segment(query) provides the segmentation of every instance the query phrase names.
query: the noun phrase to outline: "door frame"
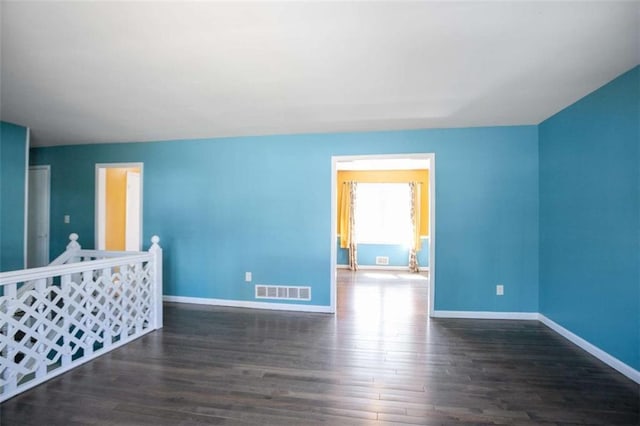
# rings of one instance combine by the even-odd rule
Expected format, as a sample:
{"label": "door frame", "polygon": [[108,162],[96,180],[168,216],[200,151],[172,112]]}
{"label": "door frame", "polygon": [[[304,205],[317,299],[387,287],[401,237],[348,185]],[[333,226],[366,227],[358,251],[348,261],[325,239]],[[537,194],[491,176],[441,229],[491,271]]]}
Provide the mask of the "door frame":
{"label": "door frame", "polygon": [[[51,208],[50,210],[51,192],[51,165],[35,165],[27,167],[27,172],[28,178],[30,170],[46,170],[47,174],[47,179],[46,190],[44,194],[45,200],[47,223],[46,252],[47,254],[47,259],[50,259],[50,238],[51,220],[50,216]],[[28,262],[28,245],[29,241],[28,236],[29,232],[28,213],[28,208],[26,213],[25,252],[25,269],[27,268]],[[27,187],[26,200],[27,206],[30,193],[30,179],[27,179]]]}
{"label": "door frame", "polygon": [[[142,204],[141,193],[141,172],[135,172],[127,171],[126,175],[125,220],[125,250],[128,250],[130,239],[135,238],[135,234],[128,232],[132,220],[133,221],[137,222],[137,227],[139,230],[141,226],[140,219],[141,221],[140,209]],[[132,178],[133,176],[137,176],[137,197],[131,196]],[[133,247],[138,246],[137,251],[141,250],[142,243],[141,234],[137,236],[137,241],[134,241]],[[137,205],[137,212],[131,208]],[[132,202],[133,198],[137,198],[138,199]],[[131,210],[133,210],[133,215]]]}
{"label": "door frame", "polygon": [[408,153],[403,154],[362,155],[336,156],[331,156],[331,260],[330,265],[331,269],[330,282],[330,312],[335,314],[337,307],[337,249],[336,245],[337,237],[337,163],[349,161],[362,160],[409,159],[421,159],[430,161],[429,172],[429,297],[428,316],[432,317],[435,305],[436,271],[435,249],[436,239],[435,230],[436,192],[435,188],[436,162],[435,153]]}
{"label": "door frame", "polygon": [[140,172],[140,206],[139,219],[140,227],[139,231],[140,235],[140,246],[139,251],[142,251],[143,241],[143,225],[144,189],[144,163],[140,162],[125,162],[121,163],[95,163],[95,203],[94,234],[96,250],[98,247],[99,240],[100,216],[99,211],[101,194],[100,187],[100,170],[110,168],[139,168]]}
{"label": "door frame", "polygon": [[25,175],[24,188],[24,192],[23,231],[23,268],[27,270],[27,260],[28,250],[27,246],[28,242],[28,211],[29,179],[30,157],[30,134],[31,132],[28,126],[25,133],[25,152],[24,171]]}

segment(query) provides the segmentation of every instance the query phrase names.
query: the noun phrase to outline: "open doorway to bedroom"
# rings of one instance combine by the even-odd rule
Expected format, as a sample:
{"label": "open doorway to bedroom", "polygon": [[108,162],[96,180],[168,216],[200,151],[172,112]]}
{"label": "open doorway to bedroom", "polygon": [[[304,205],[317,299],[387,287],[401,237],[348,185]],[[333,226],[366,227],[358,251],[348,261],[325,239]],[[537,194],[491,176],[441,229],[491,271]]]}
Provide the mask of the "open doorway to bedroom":
{"label": "open doorway to bedroom", "polygon": [[434,255],[435,203],[434,190],[435,154],[403,154],[337,157],[332,157],[332,274],[331,278],[332,306],[334,312],[357,309],[389,319],[410,314],[430,315],[433,309],[433,299],[435,284],[435,259]]}
{"label": "open doorway to bedroom", "polygon": [[111,163],[109,164],[96,164],[96,246],[99,250],[122,251],[140,251],[142,247],[142,197],[143,163]]}

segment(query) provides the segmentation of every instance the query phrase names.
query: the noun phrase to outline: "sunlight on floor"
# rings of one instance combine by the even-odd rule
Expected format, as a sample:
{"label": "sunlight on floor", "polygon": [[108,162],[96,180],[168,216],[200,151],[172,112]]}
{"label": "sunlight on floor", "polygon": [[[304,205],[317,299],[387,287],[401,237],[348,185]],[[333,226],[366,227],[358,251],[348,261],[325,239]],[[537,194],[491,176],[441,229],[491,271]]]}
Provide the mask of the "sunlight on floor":
{"label": "sunlight on floor", "polygon": [[391,280],[398,280],[398,279],[414,281],[428,281],[428,276],[421,273],[417,273],[401,272],[397,273],[381,272],[361,272],[362,276],[366,278],[378,279]]}
{"label": "sunlight on floor", "polygon": [[[356,272],[346,271],[339,271],[339,307],[344,312],[351,312],[353,320],[353,326],[363,337],[370,338],[382,336],[393,338],[412,333],[417,330],[405,328],[414,322],[417,315],[426,317],[428,297],[428,276],[401,271],[364,271]],[[393,341],[394,351],[402,346],[402,339]],[[391,349],[385,345],[376,349],[387,350]],[[362,344],[368,344],[366,339]]]}
{"label": "sunlight on floor", "polygon": [[[378,324],[383,321],[389,321],[393,322],[413,316],[413,300],[412,296],[413,290],[406,287],[358,287],[354,289],[353,297],[357,304],[354,308],[358,314],[356,318],[359,324],[364,323]],[[379,327],[376,324],[374,328]]]}
{"label": "sunlight on floor", "polygon": [[363,272],[362,275],[367,278],[371,278],[376,279],[376,278],[388,280],[392,279],[396,279],[398,278],[394,275],[386,273],[367,272]]}

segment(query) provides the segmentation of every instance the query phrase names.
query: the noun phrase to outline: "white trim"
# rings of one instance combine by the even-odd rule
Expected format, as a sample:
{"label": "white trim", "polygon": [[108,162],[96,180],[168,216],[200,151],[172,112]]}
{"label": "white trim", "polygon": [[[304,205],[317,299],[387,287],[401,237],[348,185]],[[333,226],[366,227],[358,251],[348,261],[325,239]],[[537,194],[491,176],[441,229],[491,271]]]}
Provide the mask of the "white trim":
{"label": "white trim", "polygon": [[513,320],[538,320],[540,315],[536,312],[509,312],[487,311],[452,311],[436,310],[432,312],[431,317],[438,318],[455,318],[478,319],[490,319]]}
{"label": "white trim", "polygon": [[388,162],[384,160],[390,160],[392,156],[379,156],[370,156],[373,157],[377,157],[378,161],[375,159],[368,158],[358,161],[356,160],[350,163],[344,162],[338,165],[338,171],[359,171],[382,170],[406,170],[429,169],[430,163],[425,164],[421,161],[412,161],[411,159],[407,159],[404,155],[393,155],[393,157],[399,157],[397,161]]}
{"label": "white trim", "polygon": [[170,302],[195,304],[230,307],[258,309],[285,311],[307,312],[314,313],[333,313],[330,306],[295,304],[274,303],[264,302],[246,301],[222,299],[191,297],[164,295],[162,299],[166,302]]}
{"label": "white trim", "polygon": [[479,319],[495,319],[518,320],[538,320],[552,330],[582,349],[635,382],[640,384],[640,372],[567,329],[542,314],[533,312],[504,312],[482,311],[447,311],[437,310],[432,313],[432,317],[437,318],[456,318]]}
{"label": "white trim", "polygon": [[[149,261],[153,260],[153,256],[147,252],[134,252],[129,254],[126,258],[120,257],[116,257],[57,265],[53,266],[46,266],[13,271],[0,272],[0,285],[13,284],[20,282],[26,282],[60,275],[68,275],[82,272],[86,272],[92,268],[96,270],[123,265]],[[81,257],[85,251],[81,250],[76,253]]]}
{"label": "white trim", "polygon": [[23,266],[26,270],[27,266],[27,259],[28,251],[27,253],[28,235],[28,208],[29,186],[29,161],[30,139],[30,128],[27,126],[25,136],[25,183],[23,195],[24,197],[23,227],[24,232],[23,239]]}
{"label": "white trim", "polygon": [[[395,266],[373,265],[358,265],[359,270],[381,270],[398,271],[402,271],[409,272],[408,266]],[[350,269],[349,265],[343,264],[339,264],[335,266],[338,269]],[[429,273],[430,271],[429,267],[419,267],[420,273],[426,272]]]}
{"label": "white trim", "polygon": [[331,214],[330,223],[331,225],[330,234],[331,241],[330,252],[330,306],[332,314],[336,312],[337,300],[337,228],[337,192],[336,188],[337,184],[337,158],[332,155],[331,162],[331,184],[330,197]]}
{"label": "white trim", "polygon": [[106,244],[106,232],[105,234],[106,222],[105,214],[106,212],[106,168],[99,168],[97,171],[96,183],[97,187],[96,192],[96,221],[97,235],[95,241],[94,247],[99,250],[105,250]]}
{"label": "white trim", "polygon": [[330,288],[331,312],[335,314],[336,308],[337,286],[336,270],[337,272],[337,246],[336,248],[337,234],[337,163],[346,161],[383,159],[397,159],[404,158],[429,160],[429,222],[430,226],[429,235],[429,263],[430,283],[429,287],[430,295],[430,300],[428,308],[429,312],[429,317],[433,315],[434,309],[435,285],[435,200],[435,153],[407,153],[402,154],[362,155],[331,156],[331,198],[330,202],[331,208],[331,259],[330,266],[331,270]]}
{"label": "white trim", "polygon": [[436,171],[436,162],[435,153],[430,154],[429,185],[428,184],[429,197],[429,234],[428,238],[429,256],[429,303],[428,312],[429,316],[433,316],[435,309],[435,286],[436,282],[435,275],[436,264],[435,253],[436,249],[435,244],[435,224],[436,218],[435,214],[436,210],[436,199],[435,195],[436,191],[436,183],[435,179]]}
{"label": "white trim", "polygon": [[94,231],[95,245],[97,248],[99,239],[99,219],[98,215],[99,211],[99,168],[139,168],[140,172],[140,246],[139,250],[142,251],[143,239],[143,230],[144,224],[143,220],[144,200],[144,162],[124,162],[122,163],[95,163],[95,179],[94,186],[95,190],[94,195]]}
{"label": "white trim", "polygon": [[[381,270],[396,271],[400,271],[409,272],[408,266],[400,266],[378,265],[364,265],[358,264],[358,270],[364,270],[362,271],[371,270]],[[349,265],[343,264],[339,264],[335,266],[338,269],[349,269]],[[420,267],[420,272],[429,272],[429,267]]]}
{"label": "white trim", "polygon": [[567,329],[542,314],[539,314],[539,321],[574,344],[629,378],[635,382],[640,384],[640,372],[627,364],[623,362]]}
{"label": "white trim", "polygon": [[[47,263],[51,262],[50,261],[50,235],[51,231],[50,210],[51,186],[51,165],[36,165],[34,166],[29,166],[28,171],[37,170],[45,170],[47,173],[47,183],[45,195],[46,214],[47,220],[46,255]],[[28,249],[26,258],[27,263],[24,265],[26,270],[28,266]],[[26,195],[28,201],[29,196],[28,191]],[[26,235],[28,236],[28,230]],[[27,239],[27,245],[28,243],[28,238]]]}
{"label": "white trim", "polygon": [[[541,322],[552,330],[635,382],[640,384],[640,372],[556,323],[545,316],[536,312],[507,312],[485,311],[449,311],[437,310],[432,312],[431,318],[449,318],[513,320],[537,320]],[[322,313],[333,313],[331,306],[307,305],[299,305],[245,301],[175,296],[164,295],[162,299],[166,302],[187,303],[231,307],[274,310]]]}

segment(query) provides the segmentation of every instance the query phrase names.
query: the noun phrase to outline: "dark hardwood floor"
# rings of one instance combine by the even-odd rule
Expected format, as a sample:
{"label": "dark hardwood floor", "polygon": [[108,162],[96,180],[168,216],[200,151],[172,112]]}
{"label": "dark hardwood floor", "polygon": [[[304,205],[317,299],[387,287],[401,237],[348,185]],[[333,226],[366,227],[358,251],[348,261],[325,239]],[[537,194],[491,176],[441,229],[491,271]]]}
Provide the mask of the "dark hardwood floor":
{"label": "dark hardwood floor", "polygon": [[640,387],[535,321],[520,321],[428,319],[427,312],[427,279],[418,275],[343,271],[339,273],[339,310],[337,315],[315,314],[223,308],[181,304],[165,304],[165,329],[150,334],[0,405],[0,425],[183,425],[212,424],[309,425],[409,424],[430,425],[465,424],[548,425],[639,425]]}

